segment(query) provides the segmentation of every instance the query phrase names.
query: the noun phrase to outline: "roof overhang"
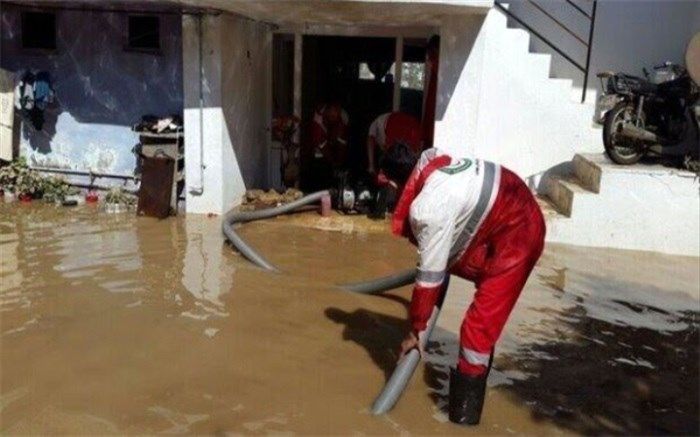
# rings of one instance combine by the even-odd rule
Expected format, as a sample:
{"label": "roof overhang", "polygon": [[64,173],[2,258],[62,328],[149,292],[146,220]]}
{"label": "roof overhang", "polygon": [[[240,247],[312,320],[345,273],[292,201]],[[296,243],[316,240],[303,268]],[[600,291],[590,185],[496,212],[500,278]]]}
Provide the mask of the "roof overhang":
{"label": "roof overhang", "polygon": [[494,0],[133,0],[108,0],[104,1],[86,0],[12,0],[6,3],[54,7],[69,5],[78,9],[125,9],[179,11],[220,11],[238,14],[255,20],[267,22],[282,27],[293,27],[301,25],[324,26],[348,26],[352,25],[373,26],[431,26],[438,25],[443,17],[448,16],[475,14],[485,14],[493,6]]}
{"label": "roof overhang", "polygon": [[300,24],[311,25],[372,25],[397,26],[438,25],[444,16],[475,14],[485,14],[493,5],[493,0],[324,0],[206,0],[202,2],[222,10],[233,12],[257,20],[268,22],[280,26],[292,26]]}

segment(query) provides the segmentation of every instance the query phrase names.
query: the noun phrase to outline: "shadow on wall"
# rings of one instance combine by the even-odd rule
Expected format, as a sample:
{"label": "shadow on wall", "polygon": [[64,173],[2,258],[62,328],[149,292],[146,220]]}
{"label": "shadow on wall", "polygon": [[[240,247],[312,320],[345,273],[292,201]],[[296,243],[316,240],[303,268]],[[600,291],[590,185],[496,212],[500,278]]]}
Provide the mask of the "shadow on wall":
{"label": "shadow on wall", "polygon": [[151,113],[182,112],[181,31],[180,16],[164,15],[160,17],[161,50],[156,53],[142,53],[125,50],[127,14],[83,11],[57,11],[57,48],[54,52],[43,54],[32,53],[21,49],[21,8],[4,7],[2,13],[2,67],[17,72],[29,69],[43,70],[50,73],[57,98],[63,111],[69,112],[79,123],[87,123],[129,126],[139,121],[142,114]]}
{"label": "shadow on wall", "polygon": [[22,138],[28,139],[31,149],[43,154],[49,154],[52,150],[51,143],[57,132],[57,125],[58,119],[62,111],[60,104],[52,103],[43,112],[43,125],[41,130],[37,130],[29,120],[23,118],[21,123],[22,129]]}
{"label": "shadow on wall", "polygon": [[55,107],[46,111],[46,120],[42,132],[25,127],[23,144],[33,151],[44,155],[53,152],[75,163],[88,146],[98,149],[108,149],[116,156],[126,155],[133,164],[131,149],[137,137],[129,129],[145,114],[165,115],[170,113],[183,114],[181,20],[179,15],[160,15],[161,49],[155,53],[143,53],[125,50],[128,15],[123,13],[110,13],[86,11],[56,11],[56,50],[51,52],[32,52],[22,48],[21,33],[22,9],[12,6],[4,6],[1,14],[2,30],[2,68],[19,73],[29,69],[49,72],[56,95]]}

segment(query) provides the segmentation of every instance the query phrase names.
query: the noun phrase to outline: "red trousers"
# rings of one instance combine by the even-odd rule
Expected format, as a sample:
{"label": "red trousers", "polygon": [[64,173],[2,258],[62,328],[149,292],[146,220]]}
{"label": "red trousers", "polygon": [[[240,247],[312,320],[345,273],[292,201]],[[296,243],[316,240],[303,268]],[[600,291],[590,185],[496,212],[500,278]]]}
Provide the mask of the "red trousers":
{"label": "red trousers", "polygon": [[528,188],[521,179],[506,168],[502,168],[499,190],[494,205],[464,254],[451,268],[451,273],[474,282],[477,288],[473,301],[467,311],[461,327],[458,369],[463,373],[474,376],[485,372],[489,363],[489,358],[509,316],[531,272],[543,250],[545,233],[545,223],[539,206]]}

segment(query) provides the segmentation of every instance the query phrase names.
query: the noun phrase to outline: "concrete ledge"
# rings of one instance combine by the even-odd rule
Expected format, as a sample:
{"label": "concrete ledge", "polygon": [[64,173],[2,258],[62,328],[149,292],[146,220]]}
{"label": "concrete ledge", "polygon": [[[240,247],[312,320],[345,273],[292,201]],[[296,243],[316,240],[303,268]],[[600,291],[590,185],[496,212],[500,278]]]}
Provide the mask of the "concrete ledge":
{"label": "concrete ledge", "polygon": [[583,156],[598,166],[601,172],[599,194],[574,194],[576,206],[569,219],[562,218],[548,223],[548,241],[575,245],[651,251],[681,255],[700,256],[700,186],[693,173],[654,165],[641,165],[626,167],[611,164],[604,156]]}

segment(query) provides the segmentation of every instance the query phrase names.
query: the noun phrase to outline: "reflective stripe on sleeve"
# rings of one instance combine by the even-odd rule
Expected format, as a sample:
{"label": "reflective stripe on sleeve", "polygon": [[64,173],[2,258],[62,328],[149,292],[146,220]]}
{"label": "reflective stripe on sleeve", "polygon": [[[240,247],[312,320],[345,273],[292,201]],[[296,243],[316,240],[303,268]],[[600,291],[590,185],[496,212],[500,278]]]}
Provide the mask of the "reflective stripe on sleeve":
{"label": "reflective stripe on sleeve", "polygon": [[441,284],[444,280],[445,275],[445,271],[430,271],[422,270],[418,269],[416,278],[416,282],[421,286],[426,287],[433,287]]}

